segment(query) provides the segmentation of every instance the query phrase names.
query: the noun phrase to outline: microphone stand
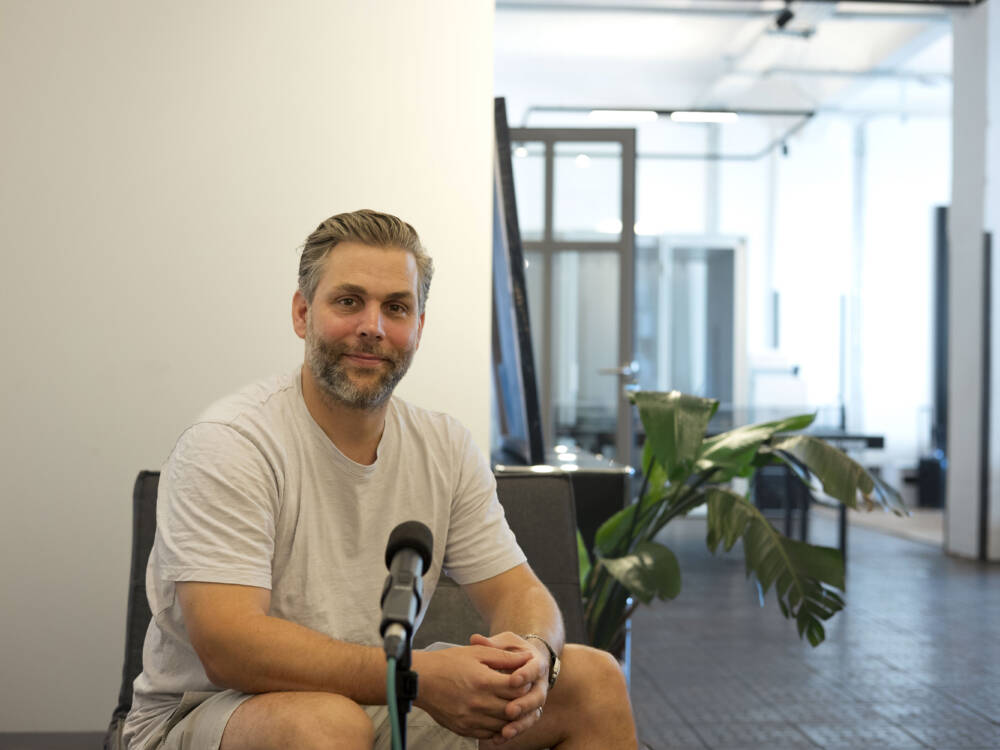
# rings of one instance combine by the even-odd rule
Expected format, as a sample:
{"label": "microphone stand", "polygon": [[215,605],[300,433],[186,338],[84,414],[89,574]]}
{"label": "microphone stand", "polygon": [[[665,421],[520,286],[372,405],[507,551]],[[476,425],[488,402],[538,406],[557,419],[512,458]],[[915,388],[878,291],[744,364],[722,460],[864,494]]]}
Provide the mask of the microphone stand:
{"label": "microphone stand", "polygon": [[[382,617],[379,629],[388,663],[387,674],[387,701],[393,725],[393,750],[406,750],[406,718],[418,689],[418,676],[411,668],[411,638],[423,597],[423,585],[422,576],[429,566],[432,558],[433,538],[427,526],[417,521],[408,521],[396,526],[390,535],[386,550],[386,564],[389,570],[381,597]],[[390,674],[395,671],[395,679],[390,681]]]}
{"label": "microphone stand", "polygon": [[418,695],[418,674],[411,670],[411,640],[409,630],[401,624],[393,623],[387,627],[384,638],[384,648],[387,658],[396,660],[395,680],[396,714],[398,720],[400,743],[398,750],[406,750],[406,717],[410,710],[412,702]]}

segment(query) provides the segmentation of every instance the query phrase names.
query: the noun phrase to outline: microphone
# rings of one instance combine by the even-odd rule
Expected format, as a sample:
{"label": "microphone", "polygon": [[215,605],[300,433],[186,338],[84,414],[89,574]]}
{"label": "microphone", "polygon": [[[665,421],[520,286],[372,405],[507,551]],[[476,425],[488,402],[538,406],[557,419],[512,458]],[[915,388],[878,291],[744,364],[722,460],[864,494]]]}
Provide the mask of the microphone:
{"label": "microphone", "polygon": [[386,564],[389,571],[381,596],[382,618],[379,631],[384,639],[384,649],[387,657],[401,659],[412,634],[416,617],[422,604],[423,592],[422,576],[429,567],[432,557],[433,537],[429,527],[417,521],[408,521],[398,525],[390,534],[385,553]]}

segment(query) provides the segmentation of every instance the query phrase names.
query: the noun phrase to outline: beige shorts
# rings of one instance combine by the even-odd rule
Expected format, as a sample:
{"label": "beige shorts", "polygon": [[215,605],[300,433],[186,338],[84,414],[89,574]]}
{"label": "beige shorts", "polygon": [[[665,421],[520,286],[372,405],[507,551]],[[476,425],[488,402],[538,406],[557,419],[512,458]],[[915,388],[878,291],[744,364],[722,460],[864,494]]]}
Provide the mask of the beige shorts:
{"label": "beige shorts", "polygon": [[[232,714],[241,703],[254,696],[231,690],[216,692],[185,693],[180,704],[160,731],[159,735],[148,744],[149,750],[217,750],[225,728]],[[476,740],[459,736],[440,726],[426,712],[414,707],[407,716],[407,746],[416,750],[423,748],[430,750],[474,750],[478,744]],[[366,706],[365,710],[374,723],[376,735],[374,750],[389,750],[391,746],[391,733],[387,708],[383,706]]]}

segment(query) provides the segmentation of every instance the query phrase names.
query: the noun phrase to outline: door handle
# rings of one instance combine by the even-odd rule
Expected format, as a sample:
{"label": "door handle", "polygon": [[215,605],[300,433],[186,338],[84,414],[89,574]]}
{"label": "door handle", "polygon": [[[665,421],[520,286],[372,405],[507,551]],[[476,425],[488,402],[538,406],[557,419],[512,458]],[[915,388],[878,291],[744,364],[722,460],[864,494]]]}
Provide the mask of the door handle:
{"label": "door handle", "polygon": [[598,369],[598,373],[604,375],[617,375],[625,379],[629,383],[635,383],[640,368],[638,362],[634,360],[618,367],[606,368],[602,368]]}

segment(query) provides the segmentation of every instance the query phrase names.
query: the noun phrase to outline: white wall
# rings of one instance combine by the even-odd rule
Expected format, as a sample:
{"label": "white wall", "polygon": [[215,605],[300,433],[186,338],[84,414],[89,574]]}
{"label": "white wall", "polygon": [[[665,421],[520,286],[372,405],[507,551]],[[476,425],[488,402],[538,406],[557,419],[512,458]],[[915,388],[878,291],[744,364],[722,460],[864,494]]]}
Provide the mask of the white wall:
{"label": "white wall", "polygon": [[860,332],[863,354],[861,380],[864,402],[864,422],[858,427],[885,435],[884,459],[911,466],[929,451],[932,409],[934,242],[934,207],[949,204],[951,172],[951,118],[935,117],[912,117],[905,120],[887,117],[868,120],[865,133],[864,242],[861,295],[862,323]]}
{"label": "white wall", "polygon": [[290,369],[301,359],[301,344],[290,328],[290,309],[299,244],[322,218],[339,211],[369,206],[398,213],[416,225],[438,264],[421,352],[401,391],[408,399],[453,413],[468,424],[485,449],[489,432],[490,177],[492,162],[492,3],[430,0],[393,2],[226,0],[161,3],[103,0],[82,3],[0,0],[0,280],[0,319],[4,364],[0,380],[0,499],[4,512],[0,535],[0,731],[103,729],[116,699],[123,644],[131,485],[138,469],[159,467],[180,430],[208,401],[258,377]]}
{"label": "white wall", "polygon": [[792,363],[800,366],[809,406],[837,405],[839,397],[839,370],[840,296],[847,291],[851,240],[852,172],[852,123],[839,118],[818,117],[790,142],[788,156],[779,159],[773,268],[775,287],[779,294],[780,348]]}

